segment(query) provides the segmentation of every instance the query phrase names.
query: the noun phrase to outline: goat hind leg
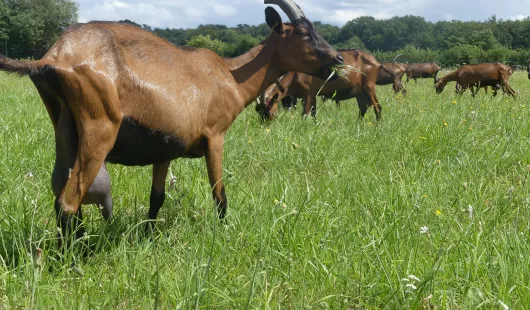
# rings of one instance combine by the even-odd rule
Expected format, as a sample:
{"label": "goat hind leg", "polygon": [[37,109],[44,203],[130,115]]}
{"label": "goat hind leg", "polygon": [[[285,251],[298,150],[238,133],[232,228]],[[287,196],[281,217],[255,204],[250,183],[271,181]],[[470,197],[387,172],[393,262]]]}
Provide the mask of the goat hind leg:
{"label": "goat hind leg", "polygon": [[224,141],[223,135],[219,135],[208,139],[208,148],[206,154],[206,161],[209,180],[212,188],[212,194],[218,210],[219,219],[224,219],[226,215],[227,205],[227,200],[222,179],[222,161]]}
{"label": "goat hind leg", "polygon": [[374,111],[376,115],[376,120],[380,120],[381,118],[382,112],[382,108],[379,103],[378,99],[376,95],[375,85],[374,84],[371,88],[370,86],[365,87],[365,95],[367,100],[369,101],[368,106],[373,104]]}
{"label": "goat hind leg", "polygon": [[370,106],[370,103],[369,99],[363,94],[361,94],[356,97],[358,103],[359,111],[358,119],[360,120],[364,118],[369,106]]}
{"label": "goat hind leg", "polygon": [[[52,176],[52,189],[57,199],[59,197],[70,175],[70,170],[73,166],[77,153],[79,141],[75,124],[73,117],[68,107],[62,105],[60,116],[57,122],[57,127],[55,132],[56,148],[56,159]],[[82,200],[81,204],[95,204],[101,207],[102,215],[106,221],[111,217],[113,204],[110,192],[110,178],[104,163],[100,168],[94,181],[85,195]]]}
{"label": "goat hind leg", "polygon": [[[60,79],[64,84],[62,88],[64,100],[71,112],[77,132],[78,140],[77,150],[72,168],[69,172],[67,180],[59,196],[58,200],[61,217],[68,218],[77,213],[83,200],[104,164],[104,160],[114,145],[122,119],[122,115],[119,106],[119,97],[113,84],[108,79],[102,78],[100,74],[96,74],[88,67],[80,67],[74,76],[69,72],[58,72]],[[79,79],[77,75],[82,75],[84,79]]]}

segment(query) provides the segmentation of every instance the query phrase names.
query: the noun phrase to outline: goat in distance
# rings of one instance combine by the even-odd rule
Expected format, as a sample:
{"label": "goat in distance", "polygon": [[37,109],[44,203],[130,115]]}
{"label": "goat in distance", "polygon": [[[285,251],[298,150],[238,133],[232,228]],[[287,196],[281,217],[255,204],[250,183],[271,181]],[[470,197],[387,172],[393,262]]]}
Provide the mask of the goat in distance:
{"label": "goat in distance", "polygon": [[333,81],[325,82],[325,80],[302,73],[296,72],[289,72],[279,81],[281,88],[276,85],[272,85],[262,94],[261,105],[256,107],[256,109],[264,119],[273,119],[277,110],[277,102],[290,95],[299,98],[303,98],[304,103],[303,116],[310,114],[316,117],[316,96],[320,89],[320,95],[330,98],[332,97],[336,102],[356,97],[360,111],[359,116],[364,117],[369,107],[373,106],[376,114],[376,118],[380,119],[382,109],[376,95],[376,83],[379,70],[388,70],[389,74],[395,74],[391,71],[383,66],[369,53],[359,50],[342,50],[338,52],[344,57],[344,64],[352,67],[352,69],[347,69],[345,75]]}

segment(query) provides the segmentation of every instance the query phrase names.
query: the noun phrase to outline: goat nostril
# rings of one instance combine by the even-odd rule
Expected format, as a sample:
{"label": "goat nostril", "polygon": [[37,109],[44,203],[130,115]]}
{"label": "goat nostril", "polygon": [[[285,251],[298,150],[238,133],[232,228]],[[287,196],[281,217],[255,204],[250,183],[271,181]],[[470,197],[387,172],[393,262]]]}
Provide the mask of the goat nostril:
{"label": "goat nostril", "polygon": [[336,56],[336,59],[341,63],[343,63],[344,59],[342,55],[341,56],[340,54]]}

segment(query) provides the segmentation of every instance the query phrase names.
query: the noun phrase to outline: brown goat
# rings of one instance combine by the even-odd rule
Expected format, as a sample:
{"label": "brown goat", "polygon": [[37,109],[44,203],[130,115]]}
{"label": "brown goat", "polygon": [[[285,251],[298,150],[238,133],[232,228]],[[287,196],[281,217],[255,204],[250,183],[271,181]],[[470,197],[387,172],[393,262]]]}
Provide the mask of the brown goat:
{"label": "brown goat", "polygon": [[438,94],[442,92],[448,82],[454,81],[466,88],[471,87],[473,96],[477,93],[472,89],[476,85],[480,86],[482,82],[488,85],[492,85],[495,81],[502,86],[503,91],[515,97],[516,94],[509,84],[508,79],[513,71],[513,69],[503,64],[497,62],[495,63],[485,63],[469,65],[464,65],[455,71],[438,80],[435,86]]}
{"label": "brown goat", "polygon": [[64,237],[75,230],[77,237],[83,233],[80,204],[94,203],[105,204],[104,198],[97,201],[87,200],[87,193],[95,197],[107,197],[109,177],[104,167],[104,161],[126,165],[153,165],[153,176],[148,219],[155,219],[165,197],[165,181],[170,161],[182,157],[190,158],[205,157],[209,179],[220,219],[225,217],[227,201],[222,179],[222,160],[225,133],[237,116],[284,72],[298,71],[324,78],[332,72],[330,66],[342,63],[342,58],[314,29],[312,24],[292,0],[265,0],[265,4],[278,4],[293,23],[284,25],[278,12],[270,6],[265,9],[266,21],[272,31],[266,39],[246,53],[234,59],[223,59],[208,49],[179,48],[153,34],[135,27],[118,23],[94,22],[74,26],[68,29],[40,61],[21,62],[2,57],[0,61],[0,70],[8,71],[30,76],[46,106],[55,130],[57,155],[52,179],[58,223]]}
{"label": "brown goat", "polygon": [[[405,66],[396,62],[386,62],[382,63],[382,70],[379,70],[377,79],[376,84],[379,85],[386,85],[393,84],[393,90],[397,94],[400,90],[404,96],[406,94],[406,90],[402,84],[402,78],[406,71]],[[384,70],[383,68],[386,68],[390,70]]]}
{"label": "brown goat", "polygon": [[418,78],[434,78],[434,83],[438,82],[437,81],[437,74],[441,68],[437,64],[433,62],[427,62],[423,63],[412,63],[406,65],[406,72],[407,78],[406,82],[408,83],[410,79],[413,79],[416,83]]}
{"label": "brown goat", "polygon": [[[488,87],[491,87],[492,89],[493,96],[496,96],[499,89],[501,89],[501,82],[497,80],[488,80],[470,85],[462,85],[456,82],[455,89],[456,93],[461,95],[469,88],[473,97],[477,94],[480,88],[484,89],[486,94],[488,91]],[[513,74],[514,68],[506,66],[508,70],[508,78]]]}
{"label": "brown goat", "polygon": [[321,88],[320,95],[328,97],[334,96],[335,101],[345,100],[356,97],[357,99],[360,111],[360,117],[364,117],[369,106],[373,105],[376,114],[376,118],[380,119],[382,109],[376,95],[376,85],[377,75],[382,66],[373,56],[366,52],[359,50],[344,50],[338,52],[343,56],[344,64],[354,67],[348,71],[346,75],[333,81],[328,81],[326,84],[323,79],[296,72],[288,72],[279,82],[286,91],[282,91],[277,85],[271,85],[262,95],[262,106],[257,106],[256,109],[264,119],[273,119],[277,109],[277,102],[290,95],[295,97],[304,99],[303,117],[311,113],[311,115],[316,117],[316,96]]}

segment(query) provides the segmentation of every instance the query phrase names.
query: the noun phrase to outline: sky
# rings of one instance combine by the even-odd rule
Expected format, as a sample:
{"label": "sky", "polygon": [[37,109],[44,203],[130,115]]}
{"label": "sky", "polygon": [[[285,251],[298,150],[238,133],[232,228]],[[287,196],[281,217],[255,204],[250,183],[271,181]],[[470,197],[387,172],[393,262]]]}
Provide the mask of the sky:
{"label": "sky", "polygon": [[[75,0],[79,5],[79,18],[82,23],[93,20],[106,20],[113,21],[129,19],[141,24],[164,28],[194,28],[201,24],[223,24],[229,26],[240,24],[256,25],[265,22],[264,11],[267,5],[263,4],[263,0],[150,0]],[[372,16],[376,18],[389,18],[394,16],[415,15],[422,16],[429,21],[450,20],[474,20],[483,21],[495,14],[498,19],[521,19],[530,16],[530,0],[395,0],[295,0],[303,10],[306,16],[311,20],[342,26],[348,21],[360,16]],[[274,6],[277,10],[281,11],[278,7]]]}

